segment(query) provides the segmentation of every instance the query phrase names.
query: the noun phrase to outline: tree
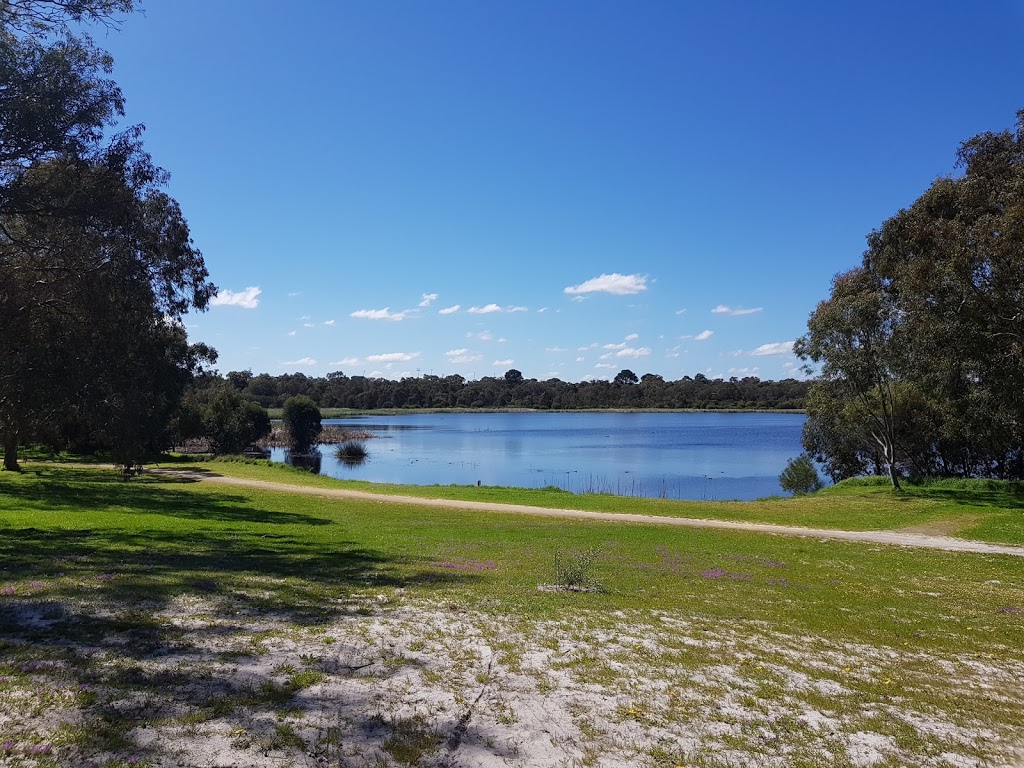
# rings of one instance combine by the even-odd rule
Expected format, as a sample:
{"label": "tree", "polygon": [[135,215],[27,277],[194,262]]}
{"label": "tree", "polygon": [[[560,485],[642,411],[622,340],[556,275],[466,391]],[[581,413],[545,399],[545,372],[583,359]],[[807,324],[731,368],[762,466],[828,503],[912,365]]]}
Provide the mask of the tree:
{"label": "tree", "polygon": [[289,434],[292,449],[301,452],[307,452],[322,430],[320,410],[308,396],[295,396],[288,399],[284,404],[283,417],[283,423]]}
{"label": "tree", "polygon": [[853,404],[868,435],[877,444],[894,489],[900,489],[896,436],[896,420],[893,383],[898,375],[899,347],[897,328],[898,314],[878,278],[868,269],[858,268],[838,276],[834,281],[831,298],[820,303],[808,321],[808,334],[797,340],[794,350],[801,358],[820,364],[819,387],[828,388],[835,396]]}
{"label": "tree", "polygon": [[271,422],[267,411],[257,403],[240,396],[236,390],[227,388],[220,388],[211,396],[208,403],[201,408],[203,433],[215,454],[229,454],[240,453],[254,443],[270,434],[271,430]]}
{"label": "tree", "polygon": [[856,436],[867,427],[893,479],[898,465],[917,476],[995,477],[1020,480],[1024,475],[1024,111],[1020,111],[1015,132],[983,133],[962,143],[957,156],[964,175],[937,179],[909,208],[900,211],[870,235],[860,268],[837,278],[831,298],[818,307],[795,350],[806,359],[823,364],[821,378],[811,387],[805,443],[831,470],[844,472],[872,463]]}
{"label": "tree", "polygon": [[789,461],[779,477],[780,486],[786,491],[798,495],[803,495],[815,492],[821,489],[823,485],[811,457],[805,453]]}
{"label": "tree", "polygon": [[[113,23],[112,13],[132,10],[132,0],[9,0],[0,4],[0,274],[0,428],[6,469],[16,469],[19,441],[42,434],[64,411],[112,413],[111,420],[89,420],[92,426],[133,454],[141,450],[131,432],[174,410],[165,406],[180,393],[177,372],[165,382],[144,377],[171,354],[174,372],[192,371],[212,351],[187,345],[177,320],[190,308],[203,309],[215,291],[176,202],[162,191],[168,177],[140,146],[141,129],[132,128],[108,140],[109,129],[123,112],[122,94],[108,76],[112,60],[89,41],[71,36],[67,22],[85,20]],[[153,363],[137,370],[138,378],[123,375],[136,361]],[[142,379],[157,389],[140,388]]]}
{"label": "tree", "polygon": [[617,385],[630,385],[639,383],[640,380],[635,373],[628,369],[622,369],[614,378],[613,383]]}
{"label": "tree", "polygon": [[509,386],[516,386],[522,383],[524,379],[523,375],[518,369],[509,369],[504,375],[504,381]]}

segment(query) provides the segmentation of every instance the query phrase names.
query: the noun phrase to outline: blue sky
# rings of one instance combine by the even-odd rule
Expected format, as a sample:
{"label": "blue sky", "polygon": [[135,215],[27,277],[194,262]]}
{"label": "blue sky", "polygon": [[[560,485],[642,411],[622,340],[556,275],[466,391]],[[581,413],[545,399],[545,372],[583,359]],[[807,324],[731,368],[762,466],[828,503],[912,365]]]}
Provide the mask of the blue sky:
{"label": "blue sky", "polygon": [[914,199],[939,175],[953,173],[956,145],[977,132],[1010,128],[1024,101],[1024,5],[1017,2],[602,2],[466,1],[273,3],[262,0],[147,0],[144,14],[127,18],[120,32],[94,34],[115,57],[115,76],[128,98],[127,124],[144,123],[148,150],[172,175],[170,191],[179,200],[221,295],[214,307],[188,318],[190,337],[217,347],[220,371],[401,376],[459,374],[474,379],[516,368],[529,378],[611,378],[624,367],[641,374],[784,377],[796,371],[790,347],[835,274],[857,265],[867,233]]}

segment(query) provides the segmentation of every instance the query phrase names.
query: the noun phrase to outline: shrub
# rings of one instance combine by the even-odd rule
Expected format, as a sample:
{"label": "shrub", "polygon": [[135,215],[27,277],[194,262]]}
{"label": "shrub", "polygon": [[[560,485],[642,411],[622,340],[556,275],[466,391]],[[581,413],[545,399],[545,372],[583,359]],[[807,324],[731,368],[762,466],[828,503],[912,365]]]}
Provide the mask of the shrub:
{"label": "shrub", "polygon": [[591,573],[592,566],[601,552],[601,547],[593,547],[587,550],[577,551],[564,551],[556,548],[554,559],[555,585],[560,588],[571,591],[600,591],[601,585]]}
{"label": "shrub", "polygon": [[802,495],[815,492],[822,488],[823,484],[811,457],[806,454],[802,454],[791,460],[780,475],[779,480],[780,486],[785,490],[796,495]]}
{"label": "shrub", "polygon": [[296,396],[290,398],[284,403],[283,412],[283,423],[289,434],[292,449],[296,451],[308,451],[322,430],[320,410],[308,396]]}
{"label": "shrub", "polygon": [[358,464],[365,460],[368,454],[364,444],[362,442],[354,440],[348,440],[338,445],[336,452],[336,457],[338,460],[348,464]]}

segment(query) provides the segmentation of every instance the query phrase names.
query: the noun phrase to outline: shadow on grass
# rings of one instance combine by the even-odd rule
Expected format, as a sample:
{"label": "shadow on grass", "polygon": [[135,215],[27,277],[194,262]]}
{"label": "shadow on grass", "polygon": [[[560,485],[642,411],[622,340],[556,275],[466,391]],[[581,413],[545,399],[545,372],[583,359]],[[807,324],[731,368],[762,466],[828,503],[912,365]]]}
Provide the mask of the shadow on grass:
{"label": "shadow on grass", "polygon": [[[333,524],[330,519],[294,512],[286,513],[252,507],[245,496],[221,492],[196,494],[173,486],[188,486],[199,481],[187,477],[166,475],[149,475],[125,481],[112,471],[66,468],[34,469],[36,477],[0,484],[0,497],[7,496],[18,505],[65,514],[67,510],[98,511],[116,510],[120,514],[152,514],[184,519],[287,525],[294,524],[324,526]],[[33,482],[39,478],[46,482]]]}
{"label": "shadow on grass", "polygon": [[910,501],[924,499],[945,502],[965,507],[1012,510],[1024,510],[1024,487],[1016,483],[1000,483],[997,487],[984,488],[977,485],[967,488],[954,488],[928,485],[911,487],[907,494],[895,494],[894,498]]}
{"label": "shadow on grass", "polygon": [[[345,627],[352,619],[383,610],[376,600],[382,589],[417,585],[426,590],[479,580],[478,574],[439,572],[419,556],[389,556],[346,539],[343,525],[313,516],[267,511],[239,496],[192,492],[163,481],[124,482],[87,470],[84,477],[69,469],[48,478],[31,477],[0,485],[9,507],[38,512],[39,527],[0,527],[0,706],[8,712],[0,737],[15,750],[51,743],[62,765],[99,765],[168,760],[172,748],[158,740],[140,744],[135,728],[165,728],[170,736],[214,720],[242,733],[248,748],[295,758],[321,746],[302,742],[275,725],[278,711],[301,705],[302,677],[291,679],[270,671],[278,657],[264,657],[271,649],[301,669],[301,661],[280,650],[299,642],[318,650],[318,669],[344,651]],[[267,525],[117,528],[117,519],[142,513],[205,520],[310,525],[306,539],[301,528],[275,529]],[[75,527],[74,510],[88,512],[103,528]],[[369,718],[373,702],[350,701],[346,704]],[[369,659],[379,677],[394,673],[381,659]],[[342,639],[331,646],[318,639],[330,631]],[[72,528],[45,528],[52,521]]]}

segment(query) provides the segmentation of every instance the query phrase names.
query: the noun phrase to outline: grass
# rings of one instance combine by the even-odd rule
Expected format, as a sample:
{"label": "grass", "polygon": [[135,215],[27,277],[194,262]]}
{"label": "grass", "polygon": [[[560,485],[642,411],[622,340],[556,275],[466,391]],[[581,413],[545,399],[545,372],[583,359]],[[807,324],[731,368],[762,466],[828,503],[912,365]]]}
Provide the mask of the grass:
{"label": "grass", "polygon": [[[1023,570],[1019,558],[932,552],[718,531],[541,519],[323,498],[146,477],[123,483],[113,472],[52,467],[23,475],[0,475],[0,587],[40,599],[71,596],[99,588],[110,597],[161,603],[183,593],[221,594],[242,588],[252,578],[279,580],[255,605],[265,607],[282,600],[315,616],[323,612],[323,599],[372,586],[410,588],[427,597],[446,597],[535,616],[557,615],[567,602],[608,611],[627,606],[661,610],[686,605],[717,616],[741,615],[816,631],[835,631],[871,642],[898,641],[917,631],[936,643],[1012,642],[1020,619],[999,613],[999,607],[1024,604],[1019,585]],[[604,587],[604,592],[570,597],[536,593],[538,583],[549,582],[556,550],[603,551],[590,572]],[[834,501],[857,509],[860,501],[851,488]],[[984,633],[960,631],[984,618]],[[936,596],[905,598],[927,590]]]}
{"label": "grass", "polygon": [[[787,743],[797,764],[813,765],[820,740],[797,722],[792,703],[843,718],[892,742],[897,765],[942,745],[926,733],[882,713],[893,704],[965,724],[985,722],[1019,736],[1024,730],[1020,692],[993,678],[988,689],[962,684],[943,664],[976,664],[1012,675],[1024,667],[1024,572],[1020,558],[940,552],[710,530],[585,522],[436,509],[217,486],[150,475],[123,482],[114,471],[29,464],[30,472],[0,475],[0,705],[46,725],[46,713],[72,702],[89,728],[67,725],[47,733],[0,725],[0,742],[102,753],[111,764],[133,758],[132,728],[225,728],[250,750],[334,749],[330,740],[276,719],[292,712],[338,673],[328,664],[354,642],[334,635],[395,602],[447,606],[482,617],[485,640],[515,667],[546,653],[557,677],[537,676],[538,692],[570,679],[622,693],[609,722],[632,731],[652,765],[743,762],[657,743],[656,730],[704,713],[701,702],[733,699],[758,717],[719,714],[741,751]],[[888,525],[974,516],[972,525],[1020,542],[1020,508],[1011,487],[941,484],[895,496],[876,485],[849,484],[813,497],[753,504],[800,525],[830,512],[845,525],[881,524],[875,505],[888,509]],[[464,666],[454,706],[466,707],[492,678],[470,646],[414,623],[393,633],[420,633],[404,652],[368,635],[369,647],[379,646],[382,681],[413,674],[440,686],[450,677],[419,666],[433,653]],[[463,488],[464,498],[582,506],[684,514],[742,514],[742,505],[671,502]],[[380,715],[380,754],[409,766],[429,757],[444,737],[418,714],[402,710]],[[597,552],[586,572],[603,586],[600,592],[543,592],[557,552]],[[238,637],[220,655],[268,668],[262,682],[221,678],[209,656],[184,652],[195,638]],[[316,485],[338,485],[334,481],[262,465],[226,462],[200,465],[228,474]],[[323,649],[324,659],[275,658],[301,637]],[[169,652],[183,659],[172,671],[155,671],[152,661]],[[204,678],[217,681],[217,690],[198,699],[192,686]],[[823,689],[793,689],[790,678],[820,680]],[[662,686],[637,690],[635,670]],[[516,714],[506,707],[499,716],[514,723]],[[189,627],[167,616],[188,615]],[[355,670],[363,659],[340,659]],[[453,489],[418,489],[429,496]]]}
{"label": "grass", "polygon": [[[907,485],[902,493],[895,493],[880,479],[846,481],[808,496],[740,502],[683,501],[664,499],[632,498],[598,494],[576,494],[556,488],[529,489],[488,486],[419,486],[347,481],[312,474],[286,465],[255,459],[226,459],[190,465],[198,469],[237,477],[321,488],[345,488],[373,493],[525,505],[549,508],[601,511],[765,523],[842,530],[895,530],[908,528],[995,543],[1024,545],[1024,489],[1021,484],[982,480],[940,481],[921,486]],[[181,466],[188,466],[186,457],[181,457]]]}

